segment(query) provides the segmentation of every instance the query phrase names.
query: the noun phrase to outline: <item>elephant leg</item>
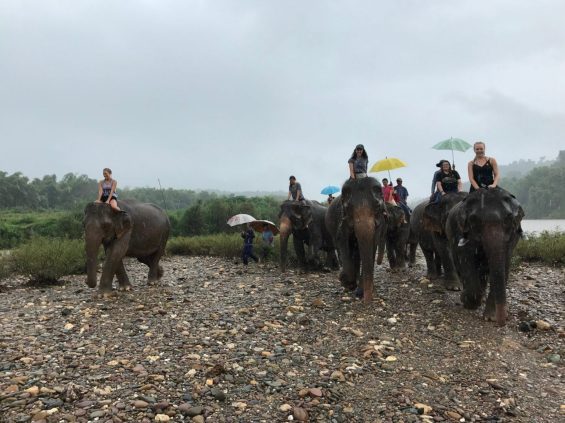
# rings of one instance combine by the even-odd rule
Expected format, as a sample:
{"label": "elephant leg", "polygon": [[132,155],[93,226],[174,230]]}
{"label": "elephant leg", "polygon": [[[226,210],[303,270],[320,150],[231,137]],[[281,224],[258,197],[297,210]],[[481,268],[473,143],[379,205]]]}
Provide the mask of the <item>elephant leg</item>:
{"label": "elephant leg", "polygon": [[[432,249],[422,248],[423,253],[426,261],[427,272],[426,277],[431,280],[438,279],[441,272],[441,262],[438,255],[436,255]],[[439,264],[439,270],[438,267],[438,262]]]}
{"label": "elephant leg", "polygon": [[293,243],[295,251],[301,270],[306,270],[307,263],[304,245],[304,244],[303,240],[293,239]]}
{"label": "elephant leg", "polygon": [[148,276],[148,284],[155,282],[160,278],[159,274],[162,270],[159,265],[160,252],[156,252],[148,256],[138,258],[138,262],[139,261],[145,264],[149,267]]}
{"label": "elephant leg", "polygon": [[416,261],[416,257],[417,243],[412,243],[411,241],[408,246],[409,251],[408,256],[409,267],[413,267],[415,265]]}
{"label": "elephant leg", "polygon": [[345,245],[340,247],[339,252],[339,256],[341,260],[342,264],[342,269],[339,276],[339,279],[342,285],[347,289],[351,291],[355,289],[357,285],[356,273],[355,269],[353,253],[349,245]]}
{"label": "elephant leg", "polygon": [[129,279],[124,266],[123,261],[118,265],[118,267],[116,273],[119,285],[119,290],[122,291],[128,291],[132,290],[132,286]]}

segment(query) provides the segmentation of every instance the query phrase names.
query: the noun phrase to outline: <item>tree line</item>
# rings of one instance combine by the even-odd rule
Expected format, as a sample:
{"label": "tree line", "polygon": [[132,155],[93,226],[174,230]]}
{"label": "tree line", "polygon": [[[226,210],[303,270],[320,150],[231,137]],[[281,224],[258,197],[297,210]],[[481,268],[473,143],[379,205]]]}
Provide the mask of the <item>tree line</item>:
{"label": "tree line", "polygon": [[561,150],[556,161],[550,165],[537,167],[533,169],[523,177],[506,177],[502,174],[501,186],[514,194],[523,207],[525,211],[527,219],[540,219],[544,218],[555,219],[565,219],[565,150]]}

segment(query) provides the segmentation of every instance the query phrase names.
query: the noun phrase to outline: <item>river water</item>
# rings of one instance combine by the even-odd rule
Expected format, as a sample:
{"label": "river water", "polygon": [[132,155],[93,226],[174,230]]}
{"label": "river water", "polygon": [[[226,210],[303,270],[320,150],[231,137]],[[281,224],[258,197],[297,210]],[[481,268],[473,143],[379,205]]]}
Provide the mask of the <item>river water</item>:
{"label": "river water", "polygon": [[527,220],[522,220],[522,229],[527,233],[539,233],[543,231],[547,231],[554,232],[554,231],[565,232],[565,219],[543,219],[529,220],[525,219]]}

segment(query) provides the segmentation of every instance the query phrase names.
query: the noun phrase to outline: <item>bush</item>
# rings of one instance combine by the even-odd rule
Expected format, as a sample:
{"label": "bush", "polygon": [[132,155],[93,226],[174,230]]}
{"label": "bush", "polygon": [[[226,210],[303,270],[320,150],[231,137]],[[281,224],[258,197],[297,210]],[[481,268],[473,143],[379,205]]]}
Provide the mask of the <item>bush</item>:
{"label": "bush", "polygon": [[11,253],[11,271],[24,275],[29,275],[32,280],[38,282],[51,282],[56,281],[63,276],[71,274],[84,273],[85,269],[86,257],[83,240],[75,240],[44,238],[34,238],[29,242],[19,247]]}
{"label": "bush", "polygon": [[11,268],[11,256],[6,252],[4,252],[0,251],[0,280],[1,280],[7,277],[12,273]]}
{"label": "bush", "polygon": [[544,231],[536,236],[529,236],[520,240],[514,252],[515,256],[524,261],[537,261],[553,265],[561,265],[565,264],[565,234],[561,232],[552,232]]}
{"label": "bush", "polygon": [[[205,256],[212,256],[232,258],[241,256],[243,248],[243,240],[239,233],[223,234],[207,235],[188,237],[176,237],[169,239],[167,246],[167,254],[174,255]],[[280,246],[279,237],[276,237],[274,250],[268,260],[272,262],[277,262],[280,255]],[[296,265],[297,261],[292,242],[292,239],[288,245],[288,261],[290,266]],[[256,233],[254,248],[254,253],[259,257],[261,254],[261,247],[262,243],[260,234]]]}
{"label": "bush", "polygon": [[218,234],[214,235],[208,235],[189,237],[176,237],[169,240],[167,244],[167,253],[174,255],[218,256],[221,257],[239,257],[241,254],[243,242],[240,234]]}

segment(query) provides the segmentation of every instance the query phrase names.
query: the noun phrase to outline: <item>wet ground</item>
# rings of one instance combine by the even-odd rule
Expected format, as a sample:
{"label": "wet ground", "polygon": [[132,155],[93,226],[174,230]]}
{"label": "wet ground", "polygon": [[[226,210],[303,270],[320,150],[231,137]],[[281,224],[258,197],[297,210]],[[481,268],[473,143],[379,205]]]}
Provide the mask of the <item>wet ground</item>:
{"label": "wet ground", "polygon": [[463,310],[455,292],[445,292],[438,283],[423,278],[423,264],[403,273],[391,273],[386,266],[375,269],[376,300],[368,307],[344,292],[337,281],[337,273],[281,275],[275,266],[250,264],[247,270],[232,261],[214,258],[174,257],[163,260],[166,273],[160,285],[148,286],[145,282],[146,267],[132,260],[126,264],[135,290],[103,301],[84,285],[84,276],[66,276],[62,285],[39,288],[27,285],[22,277],[0,282],[0,422],[123,421],[265,422],[304,421],[341,422],[494,421],[540,422],[565,421],[565,381],[564,376],[565,270],[535,265],[521,266],[512,272],[509,293],[509,322],[503,329],[482,320],[480,312]]}

